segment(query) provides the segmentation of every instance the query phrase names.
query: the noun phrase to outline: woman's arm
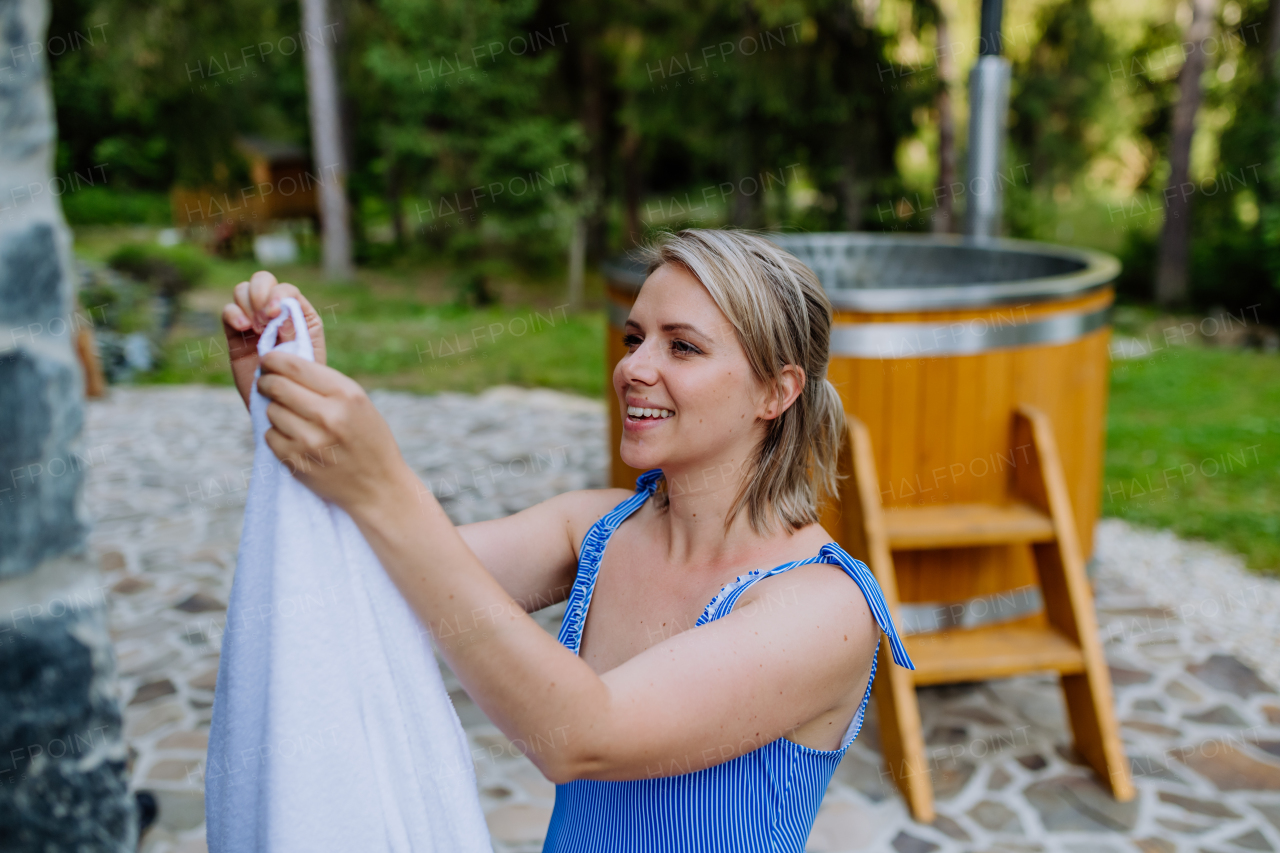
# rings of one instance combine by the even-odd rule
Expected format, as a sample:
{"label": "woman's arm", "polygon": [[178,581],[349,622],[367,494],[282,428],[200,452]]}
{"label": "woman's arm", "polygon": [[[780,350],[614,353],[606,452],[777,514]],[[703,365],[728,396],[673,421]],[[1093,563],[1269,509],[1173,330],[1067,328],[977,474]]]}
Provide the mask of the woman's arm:
{"label": "woman's arm", "polygon": [[388,489],[383,500],[354,510],[353,517],[401,591],[432,632],[449,665],[473,699],[512,741],[521,741],[545,776],[557,783],[580,778],[618,780],[677,775],[712,766],[763,746],[830,710],[867,681],[877,630],[858,587],[836,566],[806,566],[764,582],[726,618],[662,642],[602,676],[540,628],[471,555],[434,499],[414,503],[404,485]]}
{"label": "woman's arm", "polygon": [[[565,599],[572,584],[576,567],[576,545],[596,518],[627,496],[620,490],[563,494],[506,518],[462,526],[458,530],[473,552],[509,593],[530,612]],[[270,272],[260,271],[234,288],[233,301],[224,307],[222,317],[234,381],[247,408],[258,361],[257,342],[267,323],[281,312],[281,300],[289,296],[299,300],[311,339],[316,363],[325,364],[326,352],[322,317],[294,284],[280,283]],[[292,340],[295,335],[291,319],[282,325],[280,340]]]}
{"label": "woman's arm", "polygon": [[260,389],[270,398],[268,444],[282,460],[328,451],[335,462],[298,475],[316,493],[341,505],[351,514],[398,588],[436,639],[442,654],[472,697],[508,737],[529,744],[529,756],[553,782],[577,778],[628,779],[684,773],[717,764],[763,745],[846,702],[852,686],[866,681],[876,628],[859,589],[836,567],[812,564],[757,584],[758,593],[721,621],[665,640],[602,676],[540,628],[485,567],[400,456],[388,428],[356,383],[332,370],[281,352],[264,357]]}
{"label": "woman's arm", "polygon": [[549,499],[508,517],[458,526],[457,532],[483,566],[524,610],[530,613],[566,599],[576,576],[578,547],[591,524],[632,493],[620,489],[569,492]]}

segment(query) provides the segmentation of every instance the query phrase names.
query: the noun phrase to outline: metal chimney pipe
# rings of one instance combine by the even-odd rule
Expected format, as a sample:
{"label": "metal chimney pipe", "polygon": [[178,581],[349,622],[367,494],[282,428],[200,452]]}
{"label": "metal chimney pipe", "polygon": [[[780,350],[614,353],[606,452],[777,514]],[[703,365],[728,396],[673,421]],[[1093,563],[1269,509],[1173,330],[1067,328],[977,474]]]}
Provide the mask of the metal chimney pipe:
{"label": "metal chimney pipe", "polygon": [[968,201],[965,222],[965,233],[976,238],[992,238],[1000,234],[1002,209],[1002,179],[1006,138],[1011,65],[1002,55],[1002,0],[983,0],[981,15],[980,57],[970,73],[970,111],[967,192]]}
{"label": "metal chimney pipe", "polygon": [[1003,0],[984,0],[981,8],[980,27],[981,42],[980,55],[987,56],[999,56],[1002,52],[1001,32],[1002,24]]}

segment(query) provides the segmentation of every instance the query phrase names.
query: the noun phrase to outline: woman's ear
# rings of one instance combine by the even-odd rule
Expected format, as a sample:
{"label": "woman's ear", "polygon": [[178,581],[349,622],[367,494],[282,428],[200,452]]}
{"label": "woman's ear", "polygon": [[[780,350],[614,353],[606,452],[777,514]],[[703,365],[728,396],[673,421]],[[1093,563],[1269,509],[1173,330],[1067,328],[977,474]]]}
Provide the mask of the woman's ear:
{"label": "woman's ear", "polygon": [[796,365],[786,365],[782,369],[774,383],[771,396],[766,402],[762,418],[768,420],[776,419],[792,405],[804,389],[806,380],[805,371]]}

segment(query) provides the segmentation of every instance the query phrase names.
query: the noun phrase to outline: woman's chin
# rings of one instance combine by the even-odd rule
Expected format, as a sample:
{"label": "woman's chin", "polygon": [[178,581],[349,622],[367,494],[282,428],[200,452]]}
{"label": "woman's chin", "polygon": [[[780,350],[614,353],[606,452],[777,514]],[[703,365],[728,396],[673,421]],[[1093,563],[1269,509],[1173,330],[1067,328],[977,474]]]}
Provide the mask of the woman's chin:
{"label": "woman's chin", "polygon": [[633,445],[624,438],[620,448],[620,459],[626,465],[634,469],[643,471],[663,467],[663,456],[648,448],[640,448]]}

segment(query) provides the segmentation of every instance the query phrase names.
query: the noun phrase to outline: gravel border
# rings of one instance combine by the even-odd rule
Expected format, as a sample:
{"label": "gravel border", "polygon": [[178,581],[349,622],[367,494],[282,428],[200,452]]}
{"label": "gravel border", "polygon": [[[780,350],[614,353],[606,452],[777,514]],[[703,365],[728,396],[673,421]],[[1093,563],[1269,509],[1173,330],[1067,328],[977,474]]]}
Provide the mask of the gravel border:
{"label": "gravel border", "polygon": [[1186,622],[1213,644],[1222,646],[1257,669],[1261,677],[1270,684],[1280,684],[1280,589],[1280,580],[1248,570],[1242,557],[1207,542],[1181,539],[1171,531],[1138,527],[1118,518],[1103,518],[1096,527],[1095,568],[1098,579],[1122,585],[1166,611],[1165,619]]}

